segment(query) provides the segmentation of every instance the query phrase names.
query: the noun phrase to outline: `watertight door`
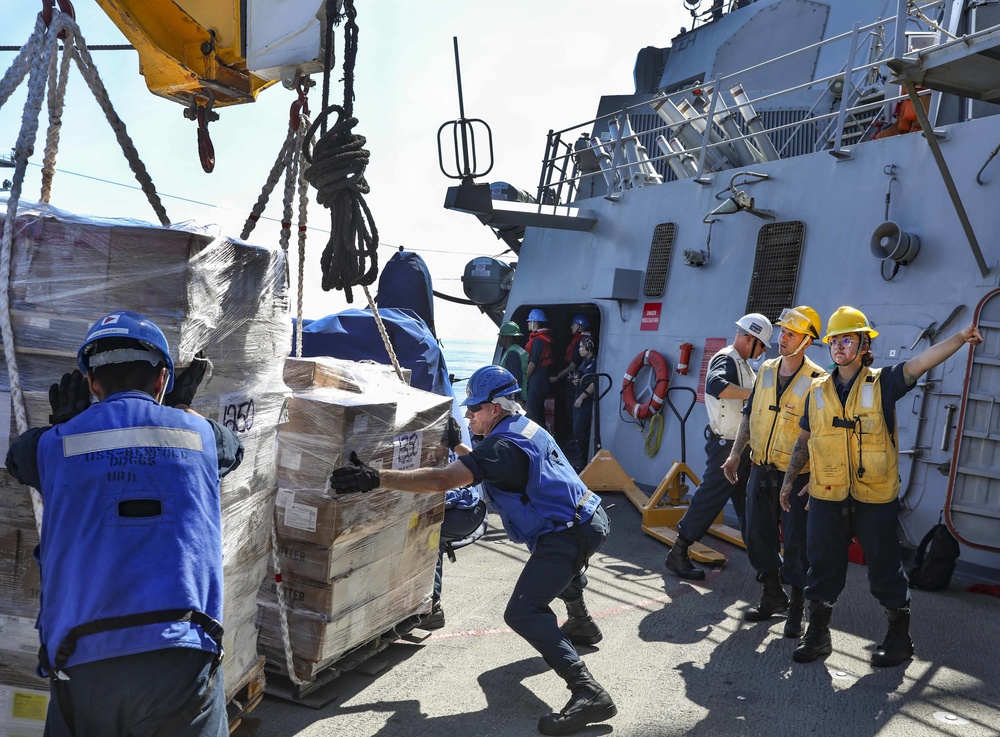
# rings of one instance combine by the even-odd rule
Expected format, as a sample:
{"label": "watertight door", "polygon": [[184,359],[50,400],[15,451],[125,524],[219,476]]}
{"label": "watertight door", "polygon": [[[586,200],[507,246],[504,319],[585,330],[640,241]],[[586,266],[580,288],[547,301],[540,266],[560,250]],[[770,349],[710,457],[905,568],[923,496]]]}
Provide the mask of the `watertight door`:
{"label": "watertight door", "polygon": [[975,320],[985,340],[970,353],[966,374],[957,431],[957,439],[950,477],[946,508],[946,521],[953,534],[963,543],[979,548],[997,551],[1000,547],[1000,288],[987,295],[976,308]]}

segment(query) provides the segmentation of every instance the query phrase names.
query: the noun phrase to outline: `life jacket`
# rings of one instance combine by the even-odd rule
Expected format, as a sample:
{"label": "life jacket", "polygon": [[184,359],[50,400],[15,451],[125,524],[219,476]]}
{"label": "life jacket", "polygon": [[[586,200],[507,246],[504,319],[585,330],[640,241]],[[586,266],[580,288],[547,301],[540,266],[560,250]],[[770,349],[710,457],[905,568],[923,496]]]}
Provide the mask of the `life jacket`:
{"label": "life jacket", "polygon": [[222,533],[217,442],[210,423],[198,416],[161,405],[143,392],[123,392],[107,398],[69,421],[43,433],[38,442],[38,467],[46,513],[37,554],[42,578],[42,605],[37,624],[43,649],[41,663],[58,664],[57,649],[72,630],[88,630],[87,625],[122,618],[113,629],[84,634],[77,642],[74,653],[60,665],[67,666],[172,647],[185,647],[217,652],[217,646],[197,616],[183,621],[151,621],[149,614],[173,610],[193,612],[221,623],[223,595]]}
{"label": "life jacket", "polygon": [[[777,394],[781,357],[765,361],[757,375],[750,418],[750,441],[752,462],[759,465],[774,465],[779,471],[785,471],[794,445],[801,431],[799,421],[802,417],[812,380],[825,375],[825,371],[805,356],[802,365],[789,379],[780,398]],[[808,462],[800,472],[809,473]]]}
{"label": "life jacket", "polygon": [[518,414],[503,418],[489,435],[498,435],[511,441],[529,457],[528,484],[522,492],[505,491],[484,480],[483,487],[491,507],[499,514],[509,538],[514,542],[525,543],[533,551],[540,535],[571,527],[580,505],[580,523],[588,521],[602,500],[590,491],[572,468],[549,433],[523,415]]}
{"label": "life jacket", "polygon": [[[542,344],[541,358],[539,367],[545,367],[553,365],[552,346],[552,339],[548,328],[543,328],[537,331],[531,332],[525,348],[530,360],[534,340],[539,340]],[[527,370],[525,365],[525,371]]]}
{"label": "life jacket", "polygon": [[811,463],[810,495],[820,499],[839,501],[850,495],[865,503],[886,503],[895,499],[899,493],[898,454],[883,413],[879,376],[882,370],[862,367],[843,406],[836,390],[834,378],[830,376],[815,379],[810,388],[809,417],[810,437],[808,446]]}
{"label": "life jacket", "polygon": [[527,372],[527,368],[529,361],[529,355],[527,351],[519,345],[515,343],[505,349],[500,358],[499,365],[506,368],[506,361],[509,354],[513,353],[517,355],[520,361],[521,367],[521,377],[515,376],[519,384],[523,383],[523,377]]}
{"label": "life jacket", "polygon": [[577,348],[582,338],[590,336],[590,332],[582,331],[572,335],[569,343],[566,349],[565,356],[565,362],[567,365],[574,362],[577,357]]}
{"label": "life jacket", "polygon": [[[745,401],[741,399],[719,399],[705,392],[705,401],[710,427],[712,432],[728,440],[734,440],[742,419],[742,411]],[[721,355],[730,356],[737,366],[738,378],[738,386],[749,388],[753,386],[755,379],[755,374],[747,362],[743,359],[732,345],[728,345],[719,351],[713,356],[712,360]]]}

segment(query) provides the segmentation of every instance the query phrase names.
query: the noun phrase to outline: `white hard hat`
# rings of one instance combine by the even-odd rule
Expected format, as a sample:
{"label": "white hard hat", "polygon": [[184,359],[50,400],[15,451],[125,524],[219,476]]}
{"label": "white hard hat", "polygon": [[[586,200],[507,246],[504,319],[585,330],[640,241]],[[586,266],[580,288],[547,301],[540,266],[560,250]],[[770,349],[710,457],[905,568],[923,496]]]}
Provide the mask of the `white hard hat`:
{"label": "white hard hat", "polygon": [[765,346],[770,347],[770,341],[773,330],[772,325],[768,318],[762,314],[758,313],[750,313],[745,315],[736,321],[736,325],[744,332],[760,340]]}

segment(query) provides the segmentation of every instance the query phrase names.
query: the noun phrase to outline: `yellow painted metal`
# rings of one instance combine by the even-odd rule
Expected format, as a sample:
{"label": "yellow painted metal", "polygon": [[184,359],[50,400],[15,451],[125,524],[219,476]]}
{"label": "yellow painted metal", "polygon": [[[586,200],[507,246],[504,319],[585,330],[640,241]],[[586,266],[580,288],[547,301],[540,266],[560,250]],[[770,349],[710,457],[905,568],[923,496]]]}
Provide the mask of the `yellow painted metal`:
{"label": "yellow painted metal", "polygon": [[[676,526],[686,510],[689,502],[683,498],[688,492],[688,478],[696,487],[701,481],[686,464],[676,461],[651,496],[647,496],[635,483],[610,452],[602,448],[579,475],[589,489],[601,493],[623,493],[642,514],[642,531],[672,547],[676,539]],[[691,557],[698,562],[711,565],[722,565],[726,560],[723,555],[700,543],[694,543],[689,549]],[[722,524],[723,519],[720,513],[709,532],[738,545],[743,545],[738,532]]]}
{"label": "yellow painted metal", "polygon": [[[145,78],[149,90],[155,94],[188,105],[196,98],[203,104],[214,94],[214,107],[253,102],[260,90],[274,83],[250,73],[246,67],[240,12],[242,0],[97,0],[98,4],[134,46],[139,54],[140,72]],[[214,31],[214,49],[205,54],[206,44],[212,44]]]}

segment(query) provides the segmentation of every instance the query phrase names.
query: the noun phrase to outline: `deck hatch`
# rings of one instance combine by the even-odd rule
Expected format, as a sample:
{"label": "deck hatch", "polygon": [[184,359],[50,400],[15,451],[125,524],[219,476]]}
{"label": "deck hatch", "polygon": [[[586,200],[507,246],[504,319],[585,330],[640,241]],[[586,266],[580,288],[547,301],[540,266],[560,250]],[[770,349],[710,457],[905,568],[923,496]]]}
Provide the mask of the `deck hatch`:
{"label": "deck hatch", "polygon": [[782,309],[793,305],[804,231],[803,221],[787,221],[766,224],[759,230],[752,278],[747,301],[746,312],[760,312],[773,321],[777,320]]}
{"label": "deck hatch", "polygon": [[656,226],[653,236],[647,265],[643,291],[644,297],[660,297],[664,294],[666,276],[668,271],[676,227],[674,223],[664,223]]}

